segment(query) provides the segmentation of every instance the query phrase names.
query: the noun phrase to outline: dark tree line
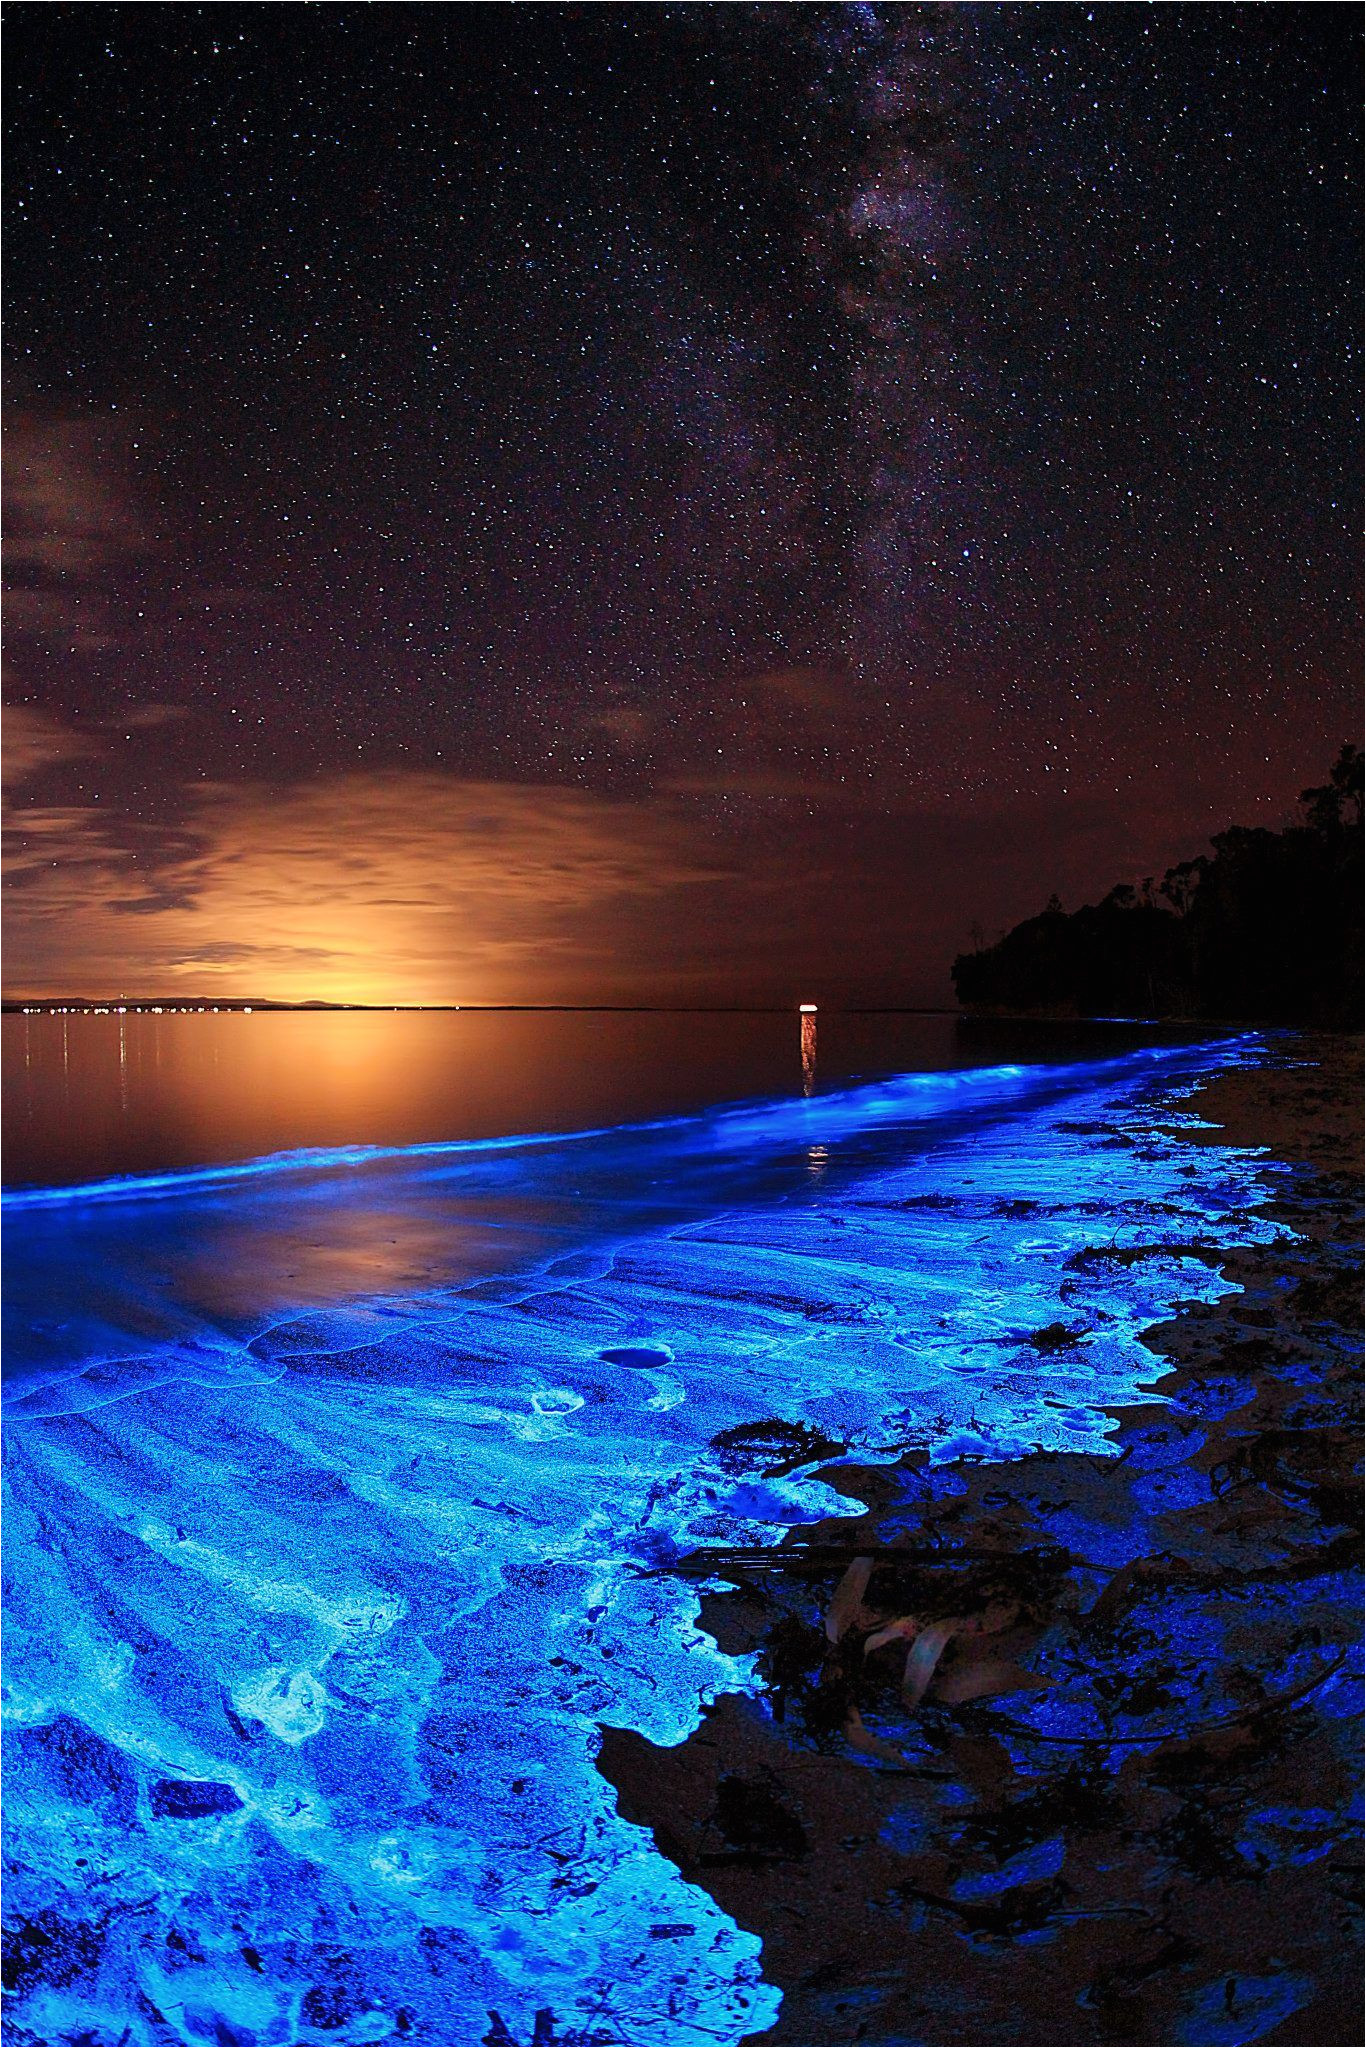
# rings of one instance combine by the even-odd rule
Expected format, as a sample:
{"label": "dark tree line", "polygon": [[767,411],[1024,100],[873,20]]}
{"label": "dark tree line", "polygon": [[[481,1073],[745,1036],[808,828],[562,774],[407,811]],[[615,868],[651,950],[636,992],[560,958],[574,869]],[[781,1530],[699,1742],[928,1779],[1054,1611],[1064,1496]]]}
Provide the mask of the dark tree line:
{"label": "dark tree line", "polygon": [[1235,826],[1212,838],[1213,854],[1179,863],[1158,884],[1120,885],[1099,902],[1067,915],[1055,896],[1042,913],[1020,924],[990,946],[959,956],[951,970],[959,1000],[967,1008],[1017,1014],[1208,1017],[1359,1027],[1362,1013],[1362,752],[1344,745],[1325,785],[1301,792],[1301,820],[1281,831]]}

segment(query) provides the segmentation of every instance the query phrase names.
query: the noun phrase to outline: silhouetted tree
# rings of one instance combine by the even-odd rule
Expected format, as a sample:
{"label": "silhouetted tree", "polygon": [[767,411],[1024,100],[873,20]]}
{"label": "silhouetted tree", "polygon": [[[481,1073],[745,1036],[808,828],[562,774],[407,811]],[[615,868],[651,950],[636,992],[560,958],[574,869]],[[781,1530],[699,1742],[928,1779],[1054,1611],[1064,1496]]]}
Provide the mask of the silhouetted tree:
{"label": "silhouetted tree", "polygon": [[1177,863],[1155,886],[1120,883],[1099,903],[1066,915],[1055,894],[1042,914],[955,961],[952,973],[960,1001],[972,1008],[1073,1015],[1160,1014],[1357,1025],[1361,1017],[1363,764],[1360,749],[1344,745],[1326,783],[1301,792],[1302,821],[1280,832],[1233,826],[1212,839],[1213,854]]}
{"label": "silhouetted tree", "polygon": [[1363,756],[1361,750],[1344,743],[1330,773],[1329,784],[1302,790],[1299,800],[1305,810],[1307,822],[1312,829],[1329,836],[1362,824],[1363,808]]}

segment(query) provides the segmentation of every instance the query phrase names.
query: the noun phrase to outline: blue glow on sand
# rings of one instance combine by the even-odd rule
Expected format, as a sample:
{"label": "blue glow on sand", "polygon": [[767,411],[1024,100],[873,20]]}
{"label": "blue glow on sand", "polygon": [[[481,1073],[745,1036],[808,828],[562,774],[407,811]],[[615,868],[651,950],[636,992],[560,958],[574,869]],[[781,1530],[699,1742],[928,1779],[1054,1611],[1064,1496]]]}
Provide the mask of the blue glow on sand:
{"label": "blue glow on sand", "polygon": [[[8,1389],[8,1912],[46,1931],[53,1959],[11,2004],[25,2038],[160,2042],[480,2042],[501,2021],[523,2043],[548,2008],[561,2041],[736,2042],[778,2018],[758,1945],[621,1818],[594,1761],[603,1723],[676,1744],[715,1694],[754,1683],[697,1625],[696,1585],[641,1573],[704,1545],[774,1542],[784,1526],[850,1508],[805,1468],[778,1480],[716,1449],[719,1433],[770,1417],[809,1425],[866,1460],[921,1444],[936,1458],[1106,1449],[1111,1409],[1151,1395],[1159,1366],[1138,1336],[1174,1304],[1231,1290],[1209,1263],[1173,1252],[1132,1263],[1067,1261],[1091,1245],[1242,1244],[1278,1234],[1251,1211],[1267,1194],[1253,1154],[1180,1144],[1172,1095],[1247,1051],[1233,1042],[1075,1067],[936,1075],[628,1130],[279,1159],[77,1190],[29,1191],[8,1204],[16,1331]],[[1039,1349],[1030,1334],[1062,1321],[1076,1341]]]}

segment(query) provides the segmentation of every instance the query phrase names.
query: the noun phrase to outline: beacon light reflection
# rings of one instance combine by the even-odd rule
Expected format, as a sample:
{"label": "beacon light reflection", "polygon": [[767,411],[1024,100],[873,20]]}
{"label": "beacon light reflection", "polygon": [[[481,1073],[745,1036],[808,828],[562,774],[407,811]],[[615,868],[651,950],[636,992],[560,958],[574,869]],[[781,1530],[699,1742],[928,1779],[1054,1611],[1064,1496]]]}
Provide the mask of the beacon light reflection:
{"label": "beacon light reflection", "polygon": [[799,1004],[803,1095],[810,1096],[813,1092],[815,1083],[817,1043],[816,1021],[817,1005],[811,1001]]}

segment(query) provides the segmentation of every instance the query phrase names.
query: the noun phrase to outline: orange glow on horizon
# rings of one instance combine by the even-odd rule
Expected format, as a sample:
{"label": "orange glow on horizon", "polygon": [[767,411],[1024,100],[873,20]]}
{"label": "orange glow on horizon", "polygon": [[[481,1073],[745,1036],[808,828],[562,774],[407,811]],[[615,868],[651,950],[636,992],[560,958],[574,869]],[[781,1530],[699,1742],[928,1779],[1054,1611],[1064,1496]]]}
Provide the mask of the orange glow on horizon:
{"label": "orange glow on horizon", "polygon": [[35,851],[10,899],[7,931],[12,1000],[49,994],[103,1000],[115,986],[148,997],[360,1004],[384,1007],[573,1000],[609,987],[658,945],[660,899],[719,877],[691,848],[677,813],[665,804],[613,802],[560,788],[465,782],[427,775],[351,775],[285,792],[217,787],[206,791],[197,825],[202,844],[165,889],[165,900],[132,901],[125,856],[105,840],[99,813],[29,813],[25,824]]}

